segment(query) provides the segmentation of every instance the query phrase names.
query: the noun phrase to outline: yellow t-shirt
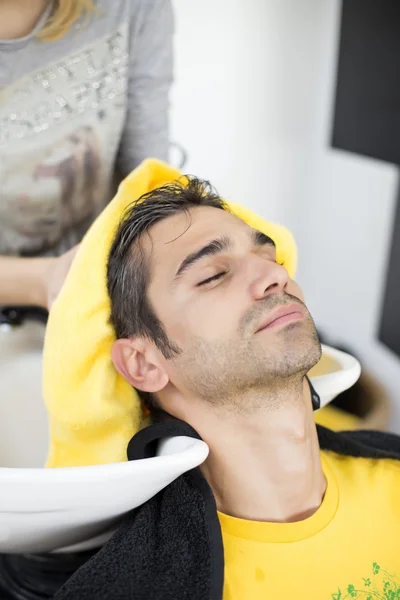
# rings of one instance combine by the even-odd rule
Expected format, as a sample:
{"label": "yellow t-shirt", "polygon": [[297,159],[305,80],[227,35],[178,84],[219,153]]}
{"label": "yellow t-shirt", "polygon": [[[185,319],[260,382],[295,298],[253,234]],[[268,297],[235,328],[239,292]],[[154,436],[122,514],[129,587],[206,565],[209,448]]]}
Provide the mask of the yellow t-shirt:
{"label": "yellow t-shirt", "polygon": [[224,600],[400,600],[400,461],[385,459],[380,460],[339,456],[335,453],[322,451],[321,456],[323,468],[327,481],[326,493],[319,509],[309,519],[294,523],[269,523],[241,520],[219,513],[224,545],[225,569]]}

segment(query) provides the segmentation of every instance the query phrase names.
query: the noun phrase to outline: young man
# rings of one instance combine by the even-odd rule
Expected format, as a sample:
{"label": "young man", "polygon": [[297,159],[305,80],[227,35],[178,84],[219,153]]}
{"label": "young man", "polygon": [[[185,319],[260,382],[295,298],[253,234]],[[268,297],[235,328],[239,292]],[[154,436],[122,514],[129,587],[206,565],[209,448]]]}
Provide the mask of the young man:
{"label": "young man", "polygon": [[[400,441],[395,435],[372,433],[336,434],[315,426],[307,373],[320,358],[321,350],[316,330],[299,288],[276,259],[274,242],[226,210],[223,202],[207,183],[191,178],[186,186],[176,183],[153,191],[132,207],[120,225],[109,257],[108,282],[114,328],[118,338],[112,350],[115,367],[144,397],[160,423],[140,432],[131,442],[130,457],[147,457],[156,438],[180,433],[201,437],[210,447],[209,457],[201,468],[182,477],[139,509],[95,560],[96,568],[87,566],[84,575],[98,578],[96,598],[222,600],[290,599],[400,598]],[[111,582],[109,556],[119,563],[118,577]]]}

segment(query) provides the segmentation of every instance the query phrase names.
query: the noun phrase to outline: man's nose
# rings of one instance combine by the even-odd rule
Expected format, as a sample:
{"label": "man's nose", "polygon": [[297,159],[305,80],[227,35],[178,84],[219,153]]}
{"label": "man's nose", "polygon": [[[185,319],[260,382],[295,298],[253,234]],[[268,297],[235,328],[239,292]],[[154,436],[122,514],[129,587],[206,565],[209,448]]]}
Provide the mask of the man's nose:
{"label": "man's nose", "polygon": [[281,293],[286,290],[289,279],[288,273],[283,266],[271,261],[258,257],[253,257],[256,259],[251,266],[252,274],[252,278],[250,286],[250,290],[253,300],[259,300],[271,294]]}

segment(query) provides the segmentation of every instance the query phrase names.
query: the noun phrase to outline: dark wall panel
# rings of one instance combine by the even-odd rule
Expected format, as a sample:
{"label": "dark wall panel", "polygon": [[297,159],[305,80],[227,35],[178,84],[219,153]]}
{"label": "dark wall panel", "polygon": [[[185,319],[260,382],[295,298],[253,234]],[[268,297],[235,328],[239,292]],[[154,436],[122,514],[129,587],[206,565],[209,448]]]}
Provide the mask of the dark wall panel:
{"label": "dark wall panel", "polygon": [[[400,0],[342,0],[341,26],[338,59],[335,102],[332,129],[332,146],[341,149],[400,165]],[[399,192],[395,220],[392,226],[392,242],[389,260],[386,269],[386,282],[378,338],[400,357],[400,192]]]}
{"label": "dark wall panel", "polygon": [[393,231],[392,242],[387,274],[386,286],[380,324],[379,339],[400,357],[400,188],[399,190],[396,213]]}
{"label": "dark wall panel", "polygon": [[390,162],[400,165],[400,0],[343,0],[342,7],[336,98],[332,134],[332,145],[338,148]]}

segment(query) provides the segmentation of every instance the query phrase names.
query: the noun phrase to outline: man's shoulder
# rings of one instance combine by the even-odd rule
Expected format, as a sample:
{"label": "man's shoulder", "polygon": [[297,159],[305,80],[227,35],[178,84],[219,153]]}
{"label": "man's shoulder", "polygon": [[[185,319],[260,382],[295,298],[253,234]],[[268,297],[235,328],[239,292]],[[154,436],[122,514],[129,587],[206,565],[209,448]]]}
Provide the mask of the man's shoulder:
{"label": "man's shoulder", "polygon": [[320,446],[322,450],[329,450],[340,455],[378,459],[391,458],[400,460],[400,436],[394,433],[370,430],[366,430],[335,432],[318,425],[317,427]]}

